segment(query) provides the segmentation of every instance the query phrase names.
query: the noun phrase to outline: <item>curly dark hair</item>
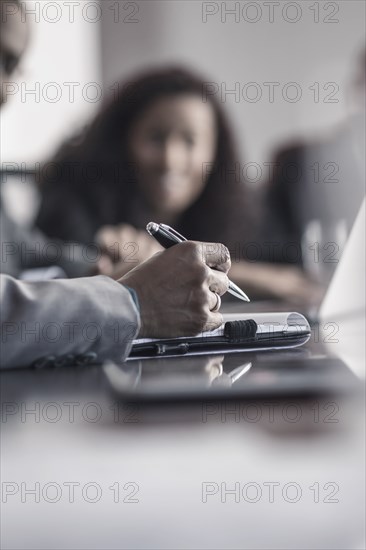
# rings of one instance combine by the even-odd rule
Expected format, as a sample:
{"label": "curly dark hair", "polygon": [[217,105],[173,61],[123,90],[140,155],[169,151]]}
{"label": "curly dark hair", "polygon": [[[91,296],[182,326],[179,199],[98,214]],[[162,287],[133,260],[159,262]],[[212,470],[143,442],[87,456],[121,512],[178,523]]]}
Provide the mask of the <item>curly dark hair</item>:
{"label": "curly dark hair", "polygon": [[202,194],[183,214],[177,229],[191,239],[229,241],[238,229],[235,213],[244,222],[248,230],[251,226],[246,205],[245,183],[233,170],[239,163],[234,144],[234,140],[226,117],[219,103],[213,95],[204,96],[206,82],[188,70],[180,67],[167,67],[135,75],[125,84],[119,86],[118,92],[105,106],[82,136],[63,146],[52,161],[58,169],[44,170],[41,185],[44,200],[38,220],[40,228],[52,236],[64,238],[65,235],[55,234],[55,230],[50,230],[50,219],[52,224],[52,213],[47,210],[47,197],[56,186],[70,191],[79,198],[92,214],[94,234],[102,226],[108,224],[129,223],[139,228],[139,194],[134,167],[129,158],[128,138],[132,126],[155,101],[164,97],[192,94],[211,104],[216,118],[217,136],[216,157]]}

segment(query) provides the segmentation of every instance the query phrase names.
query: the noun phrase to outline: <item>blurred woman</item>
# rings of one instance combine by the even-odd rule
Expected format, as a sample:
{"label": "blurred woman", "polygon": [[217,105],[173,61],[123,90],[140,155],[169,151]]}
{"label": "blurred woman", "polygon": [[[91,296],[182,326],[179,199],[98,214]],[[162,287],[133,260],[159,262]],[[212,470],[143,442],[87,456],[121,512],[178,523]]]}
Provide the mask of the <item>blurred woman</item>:
{"label": "blurred woman", "polygon": [[64,147],[43,171],[42,191],[44,198],[38,218],[38,226],[50,236],[89,244],[95,242],[101,245],[106,254],[103,271],[114,276],[120,276],[159,250],[160,246],[144,231],[149,220],[170,225],[191,240],[221,241],[230,249],[232,260],[231,277],[253,295],[294,299],[302,298],[311,291],[299,267],[266,263],[270,258],[261,244],[255,227],[260,225],[261,217],[258,205],[240,175],[241,170],[229,124],[219,104],[211,94],[206,98],[204,80],[181,68],[168,68],[139,75],[120,88],[113,99],[101,112],[80,140]]}

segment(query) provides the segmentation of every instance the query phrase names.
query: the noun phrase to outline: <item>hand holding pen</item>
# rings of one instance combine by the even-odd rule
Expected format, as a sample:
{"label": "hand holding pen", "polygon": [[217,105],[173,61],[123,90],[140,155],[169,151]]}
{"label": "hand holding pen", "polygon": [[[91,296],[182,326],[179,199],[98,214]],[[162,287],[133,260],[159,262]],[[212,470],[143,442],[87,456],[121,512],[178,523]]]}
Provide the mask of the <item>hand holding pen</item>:
{"label": "hand holding pen", "polygon": [[[165,248],[169,248],[177,244],[183,242],[188,240],[180,234],[175,230],[169,226],[164,224],[158,224],[153,222],[149,222],[146,227],[147,232],[152,236]],[[239,287],[229,280],[229,285],[228,292],[239,299],[248,302],[251,300],[248,297]],[[216,311],[220,308],[221,302],[220,296],[217,294],[217,302],[215,308],[211,311]]]}
{"label": "hand holding pen", "polygon": [[141,327],[139,337],[172,338],[180,336],[196,335],[204,331],[212,330],[219,327],[223,322],[223,317],[218,310],[220,305],[220,298],[228,289],[228,279],[227,275],[230,265],[229,255],[223,254],[223,245],[214,249],[210,243],[188,241],[172,247],[162,253],[156,254],[127,273],[119,282],[135,290],[140,310]]}

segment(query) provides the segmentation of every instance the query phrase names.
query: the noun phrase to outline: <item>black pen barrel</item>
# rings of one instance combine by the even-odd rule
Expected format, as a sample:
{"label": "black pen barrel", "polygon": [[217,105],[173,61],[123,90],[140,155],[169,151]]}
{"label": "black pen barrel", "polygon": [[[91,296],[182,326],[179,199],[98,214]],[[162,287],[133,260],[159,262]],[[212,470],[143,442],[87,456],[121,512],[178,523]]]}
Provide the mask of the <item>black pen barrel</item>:
{"label": "black pen barrel", "polygon": [[176,241],[164,235],[163,233],[158,232],[153,235],[153,236],[158,243],[164,248],[166,249],[178,244]]}

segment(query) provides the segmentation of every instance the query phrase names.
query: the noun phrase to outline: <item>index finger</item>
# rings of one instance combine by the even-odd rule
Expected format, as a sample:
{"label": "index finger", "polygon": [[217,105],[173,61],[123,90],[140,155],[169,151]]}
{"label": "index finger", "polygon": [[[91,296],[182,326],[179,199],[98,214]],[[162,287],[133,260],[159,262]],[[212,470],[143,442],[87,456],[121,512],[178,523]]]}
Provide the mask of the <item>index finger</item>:
{"label": "index finger", "polygon": [[221,243],[200,243],[202,250],[202,257],[204,262],[210,267],[226,273],[230,270],[231,264],[230,253],[226,246]]}

